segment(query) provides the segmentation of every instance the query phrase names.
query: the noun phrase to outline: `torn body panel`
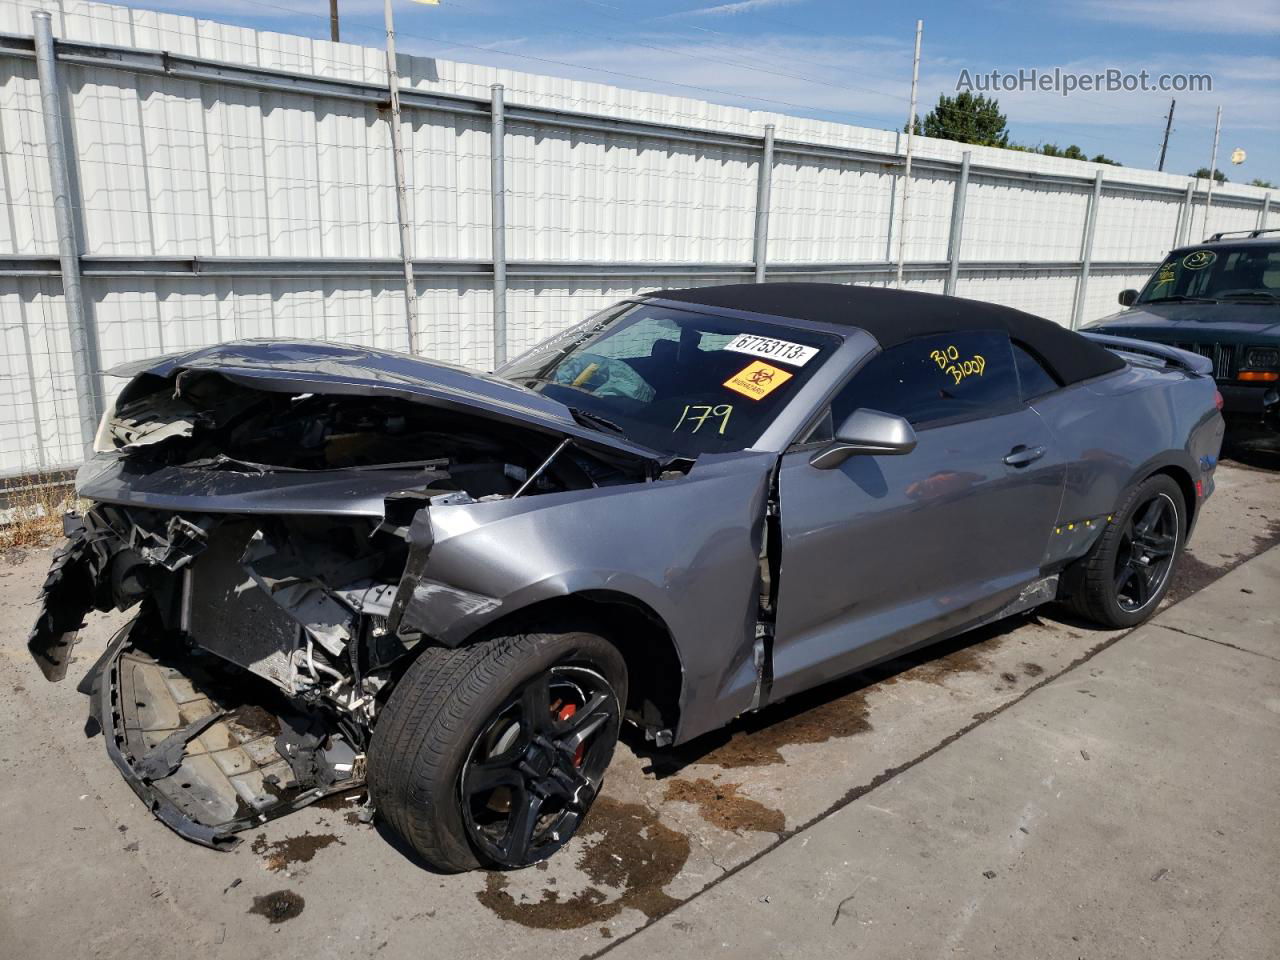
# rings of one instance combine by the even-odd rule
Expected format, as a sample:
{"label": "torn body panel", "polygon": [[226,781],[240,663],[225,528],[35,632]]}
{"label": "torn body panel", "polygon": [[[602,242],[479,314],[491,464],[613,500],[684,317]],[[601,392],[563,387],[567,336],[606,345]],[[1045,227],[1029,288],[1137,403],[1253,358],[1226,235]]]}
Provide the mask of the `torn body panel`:
{"label": "torn body panel", "polygon": [[[503,420],[417,399],[419,386],[323,371],[228,371],[253,351],[222,351],[212,367],[151,367],[126,387],[98,433],[105,450],[79,471],[78,492],[93,502],[82,516],[71,516],[45,584],[29,648],[49,680],[63,678],[77,634],[90,610],[138,610],[135,619],[94,671],[98,713],[111,755],[136,791],[166,823],[197,842],[223,848],[233,833],[362,780],[364,752],[379,709],[404,662],[421,642],[438,642],[434,632],[399,633],[387,627],[411,557],[411,529],[430,529],[429,510],[459,504],[514,502],[522,509],[560,493],[650,487],[660,464],[624,441],[586,431],[566,417],[569,430],[557,435],[546,409],[524,427],[510,409]],[[418,580],[413,616],[449,608],[462,623],[501,605],[450,583]],[[271,737],[244,727],[247,709],[276,731]],[[322,383],[335,393],[309,392]]]}
{"label": "torn body panel", "polygon": [[235,389],[215,389],[209,378],[252,395],[321,396],[409,402],[419,406],[480,417],[491,423],[524,428],[559,438],[572,437],[591,448],[617,451],[635,457],[657,459],[658,454],[621,436],[602,433],[578,423],[564,404],[507,380],[424,358],[347,345],[312,341],[247,341],[226,344],[114,368],[111,375],[134,377],[116,403],[117,412],[134,411],[133,405],[159,386],[172,384],[175,397],[193,393],[207,424],[226,425],[243,417]]}
{"label": "torn body panel", "polygon": [[497,619],[555,598],[605,591],[634,599],[652,611],[672,636],[684,671],[675,741],[683,741],[721,725],[750,707],[758,681],[752,652],[756,631],[762,534],[770,477],[777,457],[767,453],[746,452],[702,458],[689,474],[648,484],[610,487],[568,495],[549,494],[536,499],[433,505],[416,519],[409,533],[410,555],[393,611],[392,627],[402,636],[422,635],[444,645],[456,645]]}

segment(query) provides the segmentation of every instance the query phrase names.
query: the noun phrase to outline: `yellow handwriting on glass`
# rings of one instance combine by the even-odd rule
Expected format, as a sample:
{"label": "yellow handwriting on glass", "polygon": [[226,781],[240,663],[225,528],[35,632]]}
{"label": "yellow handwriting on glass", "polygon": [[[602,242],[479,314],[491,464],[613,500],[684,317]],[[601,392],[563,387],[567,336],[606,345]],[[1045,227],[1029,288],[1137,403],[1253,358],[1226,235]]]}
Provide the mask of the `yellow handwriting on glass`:
{"label": "yellow handwriting on glass", "polygon": [[952,344],[944,348],[931,351],[930,357],[942,371],[953,377],[955,384],[959,384],[966,376],[982,376],[985,371],[985,358],[981,355],[974,355],[971,359],[959,360],[959,350]]}
{"label": "yellow handwriting on glass", "polygon": [[719,428],[716,432],[723,436],[733,409],[731,404],[708,405],[704,404],[686,405],[677,424],[673,428],[672,432],[678,430],[687,422],[694,425],[690,428],[690,433],[698,433],[702,428],[708,419],[719,419]]}

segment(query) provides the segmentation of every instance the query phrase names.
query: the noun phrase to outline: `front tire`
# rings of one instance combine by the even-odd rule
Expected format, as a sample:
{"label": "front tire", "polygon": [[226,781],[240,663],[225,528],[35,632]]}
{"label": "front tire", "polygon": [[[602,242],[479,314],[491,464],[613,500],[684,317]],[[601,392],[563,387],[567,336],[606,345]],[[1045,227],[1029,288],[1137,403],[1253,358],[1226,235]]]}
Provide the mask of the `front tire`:
{"label": "front tire", "polygon": [[1148,478],[1132,490],[1114,514],[1096,545],[1075,570],[1076,585],[1067,602],[1076,613],[1105,627],[1126,628],[1142,623],[1152,615],[1167,592],[1184,545],[1187,526],[1185,500],[1177,483],[1167,475],[1158,474]]}
{"label": "front tire", "polygon": [[627,694],[627,671],[619,650],[601,636],[581,630],[505,634],[458,649],[432,647],[423,651],[396,685],[374,728],[369,751],[369,787],[374,806],[392,829],[434,868],[454,872],[482,867],[518,868],[548,858],[572,837],[597,794],[616,745]]}

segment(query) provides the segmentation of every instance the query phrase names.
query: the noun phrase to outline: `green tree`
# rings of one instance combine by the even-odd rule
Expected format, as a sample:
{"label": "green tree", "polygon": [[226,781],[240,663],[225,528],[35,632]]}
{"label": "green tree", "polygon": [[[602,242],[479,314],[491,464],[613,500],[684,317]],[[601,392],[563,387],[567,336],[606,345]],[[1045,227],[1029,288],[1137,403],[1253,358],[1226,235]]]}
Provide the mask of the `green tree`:
{"label": "green tree", "polygon": [[[1207,179],[1210,175],[1209,167],[1200,167],[1191,176],[1202,179]],[[1223,174],[1221,170],[1215,168],[1212,174],[1213,178],[1219,183],[1223,183],[1228,182],[1228,178]]]}
{"label": "green tree", "polygon": [[1072,144],[1065,148],[1060,148],[1055,144],[1047,143],[1040,146],[1038,152],[1046,156],[1059,157],[1077,160],[1088,160],[1087,156],[1077,145]]}
{"label": "green tree", "polygon": [[1091,162],[1110,165],[1121,166],[1119,162],[1111,159],[1102,154],[1097,154],[1090,159],[1078,145],[1072,144],[1065,148],[1051,144],[1043,144],[1037,148],[1031,148],[1033,152],[1037,152],[1044,155]]}
{"label": "green tree", "polygon": [[1000,112],[998,101],[980,94],[976,95],[969,91],[962,91],[955,96],[940,95],[938,102],[923,118],[916,120],[915,133],[929,137],[985,146],[1009,147],[1009,137],[1006,117]]}
{"label": "green tree", "polygon": [[1254,178],[1249,185],[1266,188],[1275,188],[1275,184],[1267,180],[1260,178]]}
{"label": "green tree", "polygon": [[1025,146],[1011,142],[1005,115],[1000,112],[999,102],[995,98],[965,90],[954,96],[940,95],[937,104],[926,114],[915,121],[914,132],[919,135],[971,144],[996,147],[1084,161],[1120,166],[1117,162],[1100,153],[1091,158],[1077,145],[1073,144],[1063,148],[1051,143],[1038,146]]}

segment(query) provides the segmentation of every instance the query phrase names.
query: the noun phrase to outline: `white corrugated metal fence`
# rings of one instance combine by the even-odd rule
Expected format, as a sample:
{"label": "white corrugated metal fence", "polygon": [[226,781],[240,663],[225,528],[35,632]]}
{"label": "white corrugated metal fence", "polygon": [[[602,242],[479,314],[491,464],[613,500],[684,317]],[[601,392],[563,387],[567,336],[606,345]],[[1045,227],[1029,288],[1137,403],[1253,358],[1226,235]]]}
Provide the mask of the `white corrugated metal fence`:
{"label": "white corrugated metal fence", "polygon": [[[408,344],[383,51],[78,0],[4,0],[0,16],[0,328],[4,407],[0,412],[0,475],[78,463],[83,448],[61,275],[51,179],[32,33],[32,11],[51,12],[71,170],[70,193],[95,374],[123,361],[241,337],[318,337],[402,349]],[[659,287],[749,280],[755,275],[756,209],[765,126],[775,127],[765,264],[768,278],[891,283],[902,172],[898,134],[429,58],[401,57],[402,123],[417,299],[415,340],[423,354],[485,369],[494,356],[490,86],[503,84],[506,109],[504,192],[508,356],[626,294]],[[1118,290],[1137,286],[1177,238],[1280,223],[1264,190],[1231,184],[1215,189],[1207,225],[1202,180],[1188,209],[1188,177],[1106,166],[1090,249],[1085,236],[1097,165],[920,138],[915,148],[906,248],[908,287],[942,293],[955,258],[954,294],[1001,302],[1069,324],[1076,309],[1085,321],[1112,311]],[[968,151],[968,183],[961,199],[957,183]]]}

